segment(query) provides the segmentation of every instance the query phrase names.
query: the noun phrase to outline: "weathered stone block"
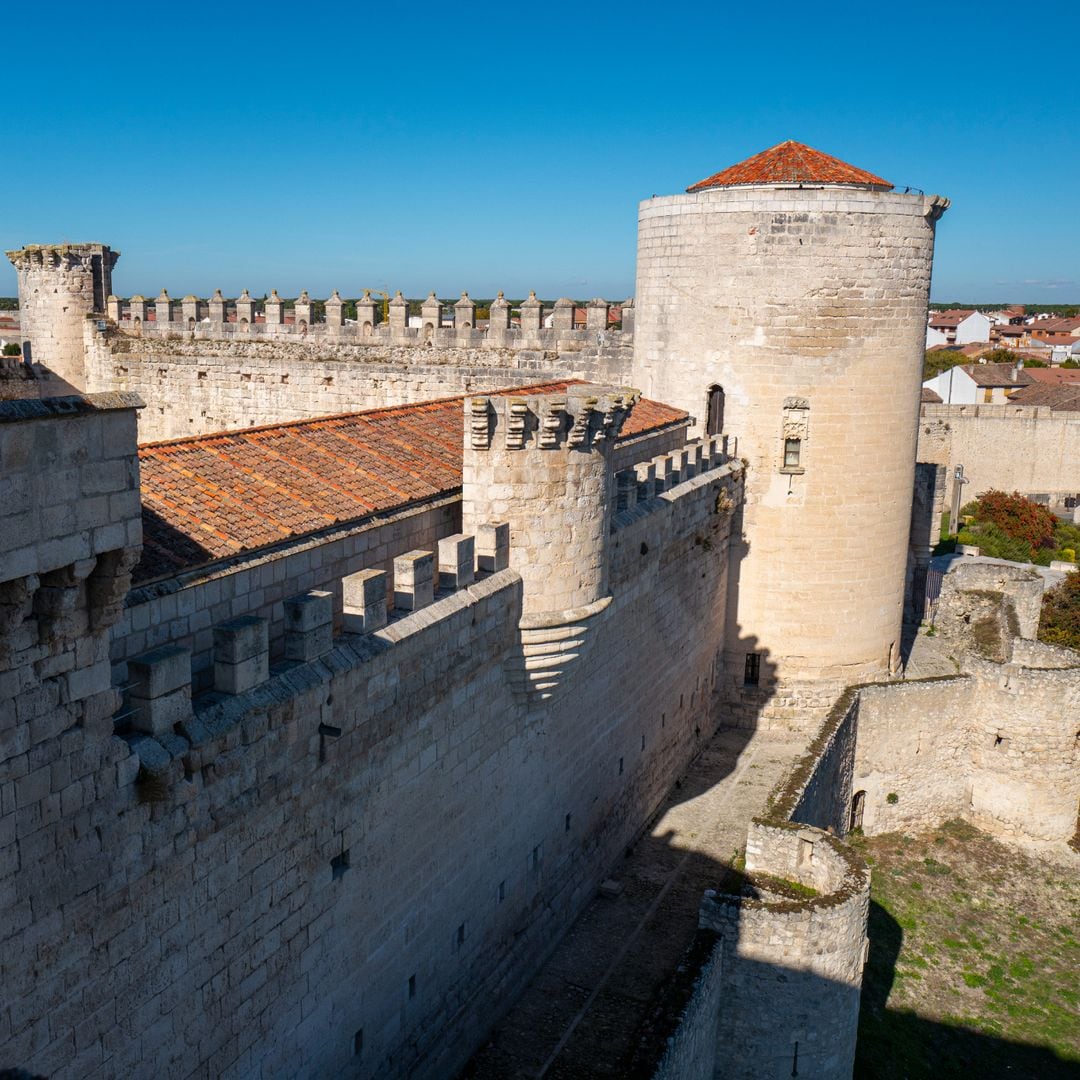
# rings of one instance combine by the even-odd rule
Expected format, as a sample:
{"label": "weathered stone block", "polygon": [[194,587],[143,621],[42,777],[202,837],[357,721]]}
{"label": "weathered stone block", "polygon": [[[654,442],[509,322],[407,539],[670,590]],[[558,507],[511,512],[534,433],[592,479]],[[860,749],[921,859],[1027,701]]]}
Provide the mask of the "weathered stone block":
{"label": "weathered stone block", "polygon": [[458,534],[440,540],[438,544],[439,564],[439,587],[457,590],[467,587],[472,584],[475,578],[475,539],[472,535]]}
{"label": "weathered stone block", "polygon": [[394,561],[394,605],[401,610],[417,610],[431,603],[434,597],[434,556],[431,552],[415,550],[398,557]]}
{"label": "weathered stone block", "polygon": [[493,573],[508,568],[510,551],[510,526],[507,522],[480,525],[476,535],[477,568],[484,573]]}
{"label": "weathered stone block", "polygon": [[229,694],[241,694],[265,682],[269,677],[268,650],[234,663],[216,659],[214,666],[214,689],[219,692]]}
{"label": "weathered stone block", "polygon": [[285,634],[285,659],[310,662],[327,653],[333,648],[333,626],[328,622],[308,630],[287,630]]}
{"label": "weathered stone block", "polygon": [[214,627],[215,661],[231,664],[238,664],[268,651],[268,624],[266,620],[256,616],[242,616]]}
{"label": "weathered stone block", "polygon": [[351,632],[370,633],[383,627],[387,622],[387,573],[377,570],[364,570],[343,578],[343,586],[346,612],[345,627]]}
{"label": "weathered stone block", "polygon": [[188,684],[158,697],[146,698],[131,695],[129,699],[132,715],[131,719],[132,725],[136,730],[155,735],[164,734],[172,731],[175,724],[187,721],[191,716],[191,703],[190,682]]}
{"label": "weathered stone block", "polygon": [[312,590],[312,591],[294,596],[284,601],[284,623],[286,632],[306,632],[333,622],[333,593],[325,591]]}
{"label": "weathered stone block", "polygon": [[128,673],[131,696],[146,700],[161,697],[186,685],[190,687],[191,675],[191,658],[189,650],[180,646],[170,645],[147,652],[128,661]]}

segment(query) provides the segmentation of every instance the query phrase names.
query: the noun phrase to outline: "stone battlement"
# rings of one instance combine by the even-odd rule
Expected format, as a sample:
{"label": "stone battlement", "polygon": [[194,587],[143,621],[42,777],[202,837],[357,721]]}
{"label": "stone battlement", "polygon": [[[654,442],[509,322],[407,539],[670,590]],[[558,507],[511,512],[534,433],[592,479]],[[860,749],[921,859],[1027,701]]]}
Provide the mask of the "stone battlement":
{"label": "stone battlement", "polygon": [[[207,301],[190,295],[175,301],[165,290],[153,300],[137,295],[125,301],[110,295],[106,305],[108,318],[119,333],[138,337],[192,340],[318,340],[374,346],[393,344],[463,348],[570,350],[589,344],[618,345],[632,341],[633,309],[631,300],[619,305],[598,298],[588,302],[584,324],[575,320],[575,303],[563,297],[548,309],[532,294],[520,306],[516,325],[511,319],[511,308],[501,293],[490,306],[489,318],[477,325],[477,305],[465,292],[457,303],[448,306],[431,294],[421,306],[420,326],[410,325],[409,305],[400,292],[386,304],[367,293],[356,302],[356,319],[344,318],[345,302],[336,291],[319,306],[305,292],[290,304],[273,292],[266,299],[254,300],[246,290],[235,300],[227,300],[219,290]],[[613,322],[610,313],[617,312],[620,317]]]}

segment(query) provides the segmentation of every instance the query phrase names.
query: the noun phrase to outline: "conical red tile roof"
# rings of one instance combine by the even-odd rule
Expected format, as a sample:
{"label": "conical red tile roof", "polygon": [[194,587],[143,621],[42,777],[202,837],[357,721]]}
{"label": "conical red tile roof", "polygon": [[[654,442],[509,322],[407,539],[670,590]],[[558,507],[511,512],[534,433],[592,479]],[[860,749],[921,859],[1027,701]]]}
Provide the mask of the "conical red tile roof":
{"label": "conical red tile roof", "polygon": [[894,187],[889,181],[798,142],[788,140],[717,173],[687,188],[688,194],[710,188],[755,184],[857,184],[889,189]]}

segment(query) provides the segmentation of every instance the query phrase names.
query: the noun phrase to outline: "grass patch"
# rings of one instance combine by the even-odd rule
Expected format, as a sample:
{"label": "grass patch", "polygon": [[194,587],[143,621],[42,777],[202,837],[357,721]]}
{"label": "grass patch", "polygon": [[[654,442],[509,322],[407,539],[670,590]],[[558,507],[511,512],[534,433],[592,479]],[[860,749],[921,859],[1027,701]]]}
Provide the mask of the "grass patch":
{"label": "grass patch", "polygon": [[929,833],[852,839],[862,854],[874,862],[870,924],[870,952],[864,976],[855,1077],[859,1080],[966,1080],[981,1076],[1037,1077],[1041,1080],[1080,1079],[1080,991],[1075,973],[1080,966],[1080,876],[1070,868],[1050,867],[999,843],[959,820]]}

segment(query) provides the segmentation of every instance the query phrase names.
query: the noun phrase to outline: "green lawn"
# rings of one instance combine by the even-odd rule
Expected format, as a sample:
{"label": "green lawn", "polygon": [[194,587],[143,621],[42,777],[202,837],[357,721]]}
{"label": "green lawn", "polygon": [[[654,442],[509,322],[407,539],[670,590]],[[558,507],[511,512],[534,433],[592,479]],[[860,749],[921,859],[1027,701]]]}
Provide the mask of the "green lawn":
{"label": "green lawn", "polygon": [[853,840],[872,864],[871,951],[865,974],[855,1077],[896,1080],[1010,1077],[1049,1080],[1080,1079],[1080,876],[1074,864],[1043,862],[1001,844],[962,822],[950,822],[933,832],[914,835],[893,834]]}

